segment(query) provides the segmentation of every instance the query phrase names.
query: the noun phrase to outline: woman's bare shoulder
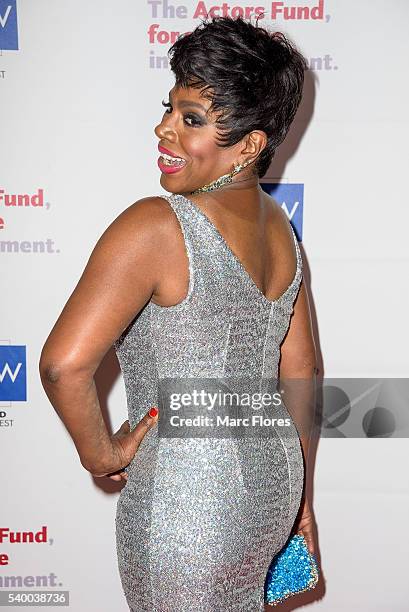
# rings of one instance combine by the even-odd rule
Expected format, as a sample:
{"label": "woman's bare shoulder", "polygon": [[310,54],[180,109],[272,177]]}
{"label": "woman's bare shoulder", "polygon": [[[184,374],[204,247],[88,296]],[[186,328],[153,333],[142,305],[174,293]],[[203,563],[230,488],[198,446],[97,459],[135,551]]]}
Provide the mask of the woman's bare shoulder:
{"label": "woman's bare shoulder", "polygon": [[101,238],[106,240],[115,239],[123,240],[125,244],[136,246],[144,242],[148,242],[152,238],[157,245],[158,239],[164,239],[171,236],[177,226],[177,221],[171,207],[165,199],[157,196],[147,196],[135,201],[121,212],[111,223],[106,229]]}
{"label": "woman's bare shoulder", "polygon": [[147,224],[152,225],[152,221],[158,223],[168,221],[174,217],[172,210],[168,202],[163,197],[157,196],[146,196],[136,201],[126,208],[117,218],[118,219],[126,218],[127,222],[135,220],[134,221],[139,224]]}
{"label": "woman's bare shoulder", "polygon": [[287,214],[281,205],[270,195],[266,193],[265,196],[267,201],[271,207],[272,211],[273,224],[276,228],[278,225],[279,232],[280,234],[284,233],[292,240],[292,230],[290,221]]}

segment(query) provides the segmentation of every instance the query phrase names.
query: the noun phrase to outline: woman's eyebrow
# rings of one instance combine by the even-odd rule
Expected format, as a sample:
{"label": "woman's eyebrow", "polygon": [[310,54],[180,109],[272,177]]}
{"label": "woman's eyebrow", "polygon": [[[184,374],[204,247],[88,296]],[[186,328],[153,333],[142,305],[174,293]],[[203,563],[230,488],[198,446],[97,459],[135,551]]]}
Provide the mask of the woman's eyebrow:
{"label": "woman's eyebrow", "polygon": [[[189,100],[180,100],[178,104],[182,107],[185,106],[194,106],[202,109],[205,113],[207,112],[205,108],[200,103],[191,101]],[[172,105],[172,99],[171,92],[169,92],[168,95],[169,95],[169,99]]]}

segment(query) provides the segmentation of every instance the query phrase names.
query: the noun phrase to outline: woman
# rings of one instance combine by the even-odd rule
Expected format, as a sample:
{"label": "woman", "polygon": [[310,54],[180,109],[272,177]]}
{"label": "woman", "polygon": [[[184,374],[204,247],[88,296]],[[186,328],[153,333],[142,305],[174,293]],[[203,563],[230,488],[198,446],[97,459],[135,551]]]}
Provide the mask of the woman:
{"label": "woman", "polygon": [[[305,60],[282,34],[272,34],[241,19],[213,18],[177,40],[169,52],[176,80],[160,124],[155,127],[159,151],[160,184],[171,196],[142,198],[123,212],[101,236],[78,283],[43,348],[40,369],[44,388],[72,437],[83,466],[95,476],[127,480],[117,502],[116,529],[119,570],[128,605],[134,612],[263,610],[263,585],[272,557],[282,548],[295,524],[306,535],[310,551],[314,552],[309,505],[302,493],[304,477],[303,459],[308,453],[308,438],[295,436],[284,441],[276,431],[268,438],[164,437],[158,434],[158,415],[147,410],[159,402],[159,381],[166,379],[245,378],[257,381],[278,377],[311,379],[315,368],[315,353],[306,292],[302,280],[302,260],[295,235],[282,208],[260,188],[259,179],[266,173],[277,146],[284,139],[301,99]],[[103,357],[114,343],[126,384],[129,418],[115,435],[109,436],[101,416],[93,376]]]}

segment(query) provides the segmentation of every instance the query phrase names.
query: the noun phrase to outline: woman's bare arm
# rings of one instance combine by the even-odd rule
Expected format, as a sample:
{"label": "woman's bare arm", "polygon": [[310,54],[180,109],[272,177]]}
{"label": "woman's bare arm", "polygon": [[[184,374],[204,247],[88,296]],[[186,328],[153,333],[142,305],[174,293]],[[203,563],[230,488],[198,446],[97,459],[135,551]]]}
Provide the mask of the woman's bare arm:
{"label": "woman's bare arm", "polygon": [[100,409],[94,381],[94,374],[106,353],[115,341],[155,292],[159,291],[162,276],[167,268],[163,264],[164,253],[169,246],[170,227],[174,227],[175,218],[172,211],[162,199],[153,197],[140,200],[124,211],[107,229],[99,239],[80,279],[43,346],[39,366],[42,383],[49,399],[70,433],[78,452],[82,465],[91,472],[100,473],[110,472],[114,461],[112,445]]}
{"label": "woman's bare arm", "polygon": [[316,351],[313,333],[308,297],[303,279],[298,294],[294,304],[294,308],[288,332],[281,346],[281,357],[279,374],[285,393],[283,400],[293,419],[299,433],[306,465],[308,457],[310,440],[314,424],[315,406],[315,384],[316,362]]}
{"label": "woman's bare arm", "polygon": [[297,428],[304,457],[305,473],[305,484],[301,499],[300,506],[293,527],[293,533],[303,534],[310,553],[316,553],[315,519],[308,493],[308,482],[312,477],[312,473],[309,467],[309,450],[311,436],[315,422],[316,395],[315,391],[316,355],[308,298],[303,279],[294,306],[294,310],[287,335],[282,345],[280,371],[280,388],[284,390],[284,402]]}

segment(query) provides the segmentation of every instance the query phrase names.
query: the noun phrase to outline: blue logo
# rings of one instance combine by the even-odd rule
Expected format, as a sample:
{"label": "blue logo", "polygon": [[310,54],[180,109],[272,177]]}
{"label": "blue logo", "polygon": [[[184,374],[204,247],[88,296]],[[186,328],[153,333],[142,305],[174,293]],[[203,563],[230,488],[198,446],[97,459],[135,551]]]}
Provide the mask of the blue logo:
{"label": "blue logo", "polygon": [[265,192],[273,197],[276,201],[285,211],[291,223],[299,241],[302,241],[303,217],[303,206],[304,184],[280,183],[263,183],[261,186]]}
{"label": "blue logo", "polygon": [[16,0],[0,0],[0,50],[18,50],[18,37],[17,14]]}
{"label": "blue logo", "polygon": [[0,345],[0,401],[26,401],[27,397],[26,370],[26,347],[22,346]]}

